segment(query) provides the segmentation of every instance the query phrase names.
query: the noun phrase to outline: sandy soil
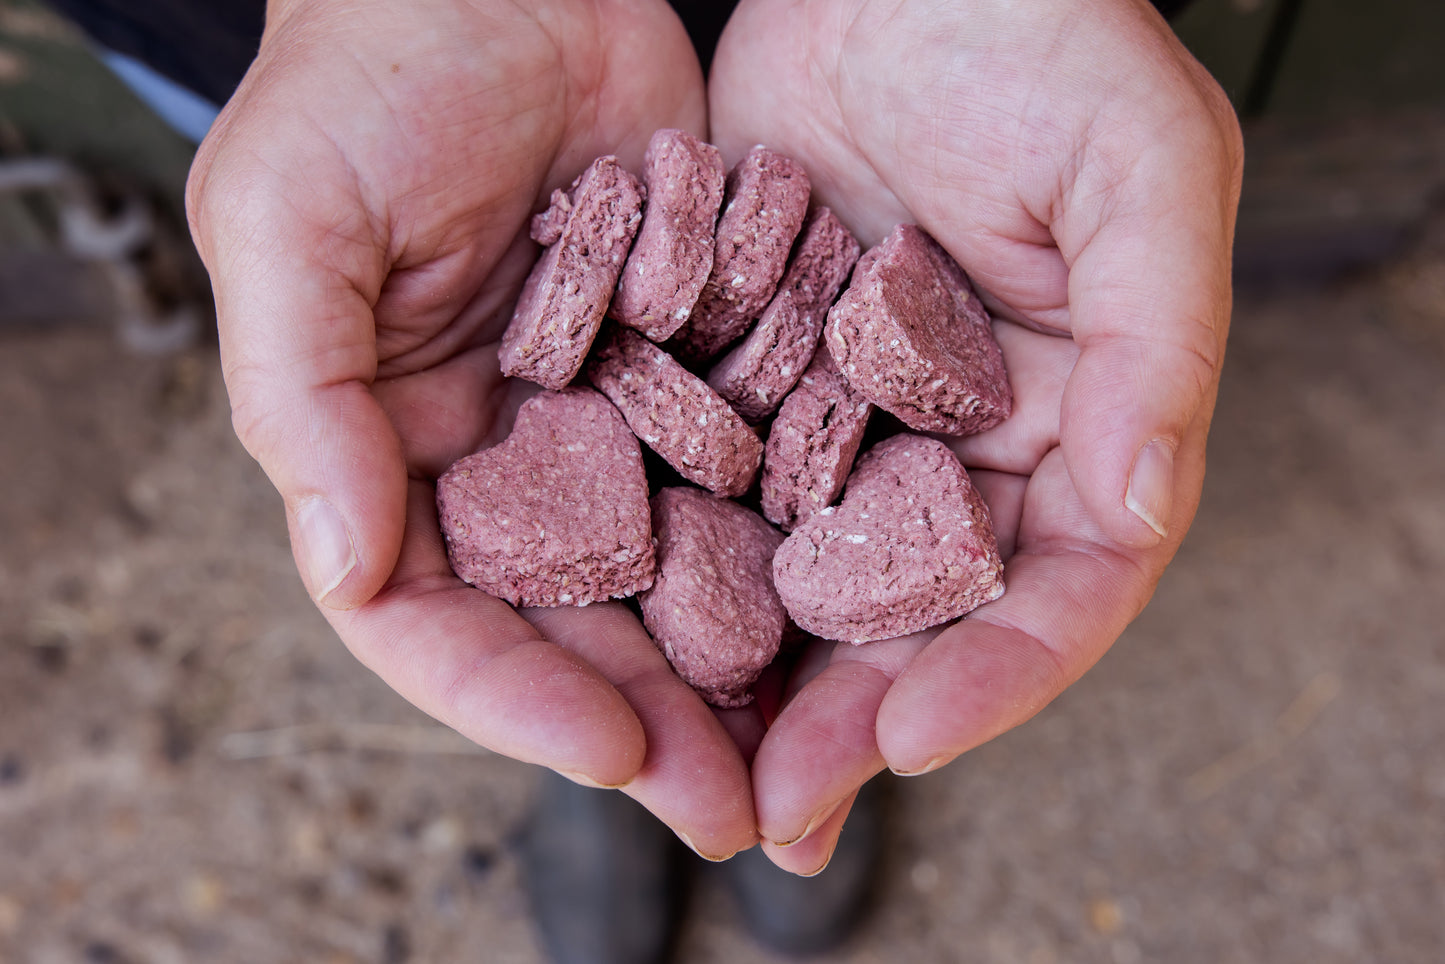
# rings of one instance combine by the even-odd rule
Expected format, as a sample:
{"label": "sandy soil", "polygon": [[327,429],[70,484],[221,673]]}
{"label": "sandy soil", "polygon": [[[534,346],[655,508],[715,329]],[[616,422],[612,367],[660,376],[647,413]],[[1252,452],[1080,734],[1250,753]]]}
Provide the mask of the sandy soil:
{"label": "sandy soil", "polygon": [[[1093,672],[1032,722],[936,774],[902,783],[883,902],[839,962],[1273,962],[1438,961],[1445,931],[1439,912],[1445,849],[1445,498],[1445,246],[1427,244],[1393,266],[1344,283],[1240,299],[1215,430],[1206,496],[1196,527],[1149,609]],[[509,838],[527,813],[535,775],[526,767],[477,751],[410,708],[352,660],[312,608],[292,570],[278,499],[233,437],[212,349],[159,360],[128,357],[104,327],[0,334],[0,962],[539,962]],[[697,886],[682,961],[770,960],[747,941],[713,869]]]}

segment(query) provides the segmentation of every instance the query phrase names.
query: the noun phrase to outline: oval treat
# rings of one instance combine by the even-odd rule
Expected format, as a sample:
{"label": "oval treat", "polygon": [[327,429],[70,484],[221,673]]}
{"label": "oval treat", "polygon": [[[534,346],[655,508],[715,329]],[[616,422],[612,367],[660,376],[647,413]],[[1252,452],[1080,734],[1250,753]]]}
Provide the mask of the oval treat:
{"label": "oval treat", "polygon": [[818,350],[796,388],[788,395],[772,424],[765,448],[761,485],[761,507],[767,520],[789,532],[832,503],[842,490],[860,446],[872,406],[863,396],[852,390],[837,372],[826,346]]}
{"label": "oval treat", "polygon": [[538,394],[520,406],[512,433],[502,443],[457,461],[437,482],[438,514],[453,569],[461,579],[517,606],[578,605],[636,593],[653,583],[654,563],[647,484],[640,446],[615,408],[597,392],[582,387]]}
{"label": "oval treat", "polygon": [[717,148],[680,129],[664,129],[654,132],[645,155],[644,175],[647,197],[641,228],[625,265],[607,315],[659,342],[671,336],[688,318],[712,269],[716,221],[723,197],[725,170]]}
{"label": "oval treat", "polygon": [[653,526],[657,542],[657,576],[651,588],[639,596],[644,624],[677,672],[713,706],[736,707],[751,702],[750,686],[777,654],[786,621],[784,608],[772,585],[772,556],[784,538],[760,517],[739,505],[687,487],[663,488],[652,500]]}
{"label": "oval treat", "polygon": [[787,265],[789,254],[807,215],[811,184],[801,164],[761,145],[753,147],[728,175],[722,213],[717,224],[712,271],[690,316],[667,347],[688,363],[708,361],[743,333],[770,302]]}
{"label": "oval treat", "polygon": [[886,239],[862,257],[848,289],[829,312],[824,336],[839,369],[852,387],[915,430],[968,435],[989,429],[1010,415],[1012,395],[999,346],[993,337],[990,318],[961,268],[933,239],[915,225],[899,225]]}
{"label": "oval treat", "polygon": [[774,556],[774,584],[790,615],[801,628],[824,638],[858,643],[908,634],[952,620],[1003,594],[1002,567],[987,508],[953,453],[936,439],[906,434],[886,439],[863,455],[848,482],[841,506],[820,510],[790,535]]}
{"label": "oval treat", "polygon": [[859,244],[830,210],[822,206],[814,212],[776,294],[746,338],[713,367],[706,380],[746,419],[756,423],[772,413],[800,378],[816,350],[826,315],[859,255]]}
{"label": "oval treat", "polygon": [[629,329],[614,327],[604,333],[586,367],[586,377],[616,405],[635,434],[684,477],[722,496],[737,496],[745,493],[758,473],[764,447],[756,434],[713,389],[657,346]]}
{"label": "oval treat", "polygon": [[599,157],[573,184],[568,192],[554,191],[549,209],[532,220],[532,238],[549,246],[530,273],[502,341],[499,357],[503,374],[523,378],[552,389],[561,389],[575,377],[601,324],[631,244],[641,222],[642,187],[635,177],[620,167],[614,156]]}

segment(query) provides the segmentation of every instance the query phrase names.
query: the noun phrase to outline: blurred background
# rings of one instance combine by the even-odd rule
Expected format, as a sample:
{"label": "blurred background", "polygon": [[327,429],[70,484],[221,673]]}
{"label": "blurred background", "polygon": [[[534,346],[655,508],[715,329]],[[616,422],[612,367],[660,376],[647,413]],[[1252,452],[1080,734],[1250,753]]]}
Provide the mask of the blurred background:
{"label": "blurred background", "polygon": [[[1244,118],[1248,156],[1237,252],[1237,304],[1203,504],[1196,525],[1149,608],[1094,671],[1030,723],[935,774],[899,783],[880,904],[837,962],[1437,962],[1445,945],[1445,226],[1445,8],[1428,0],[1197,0],[1174,26],[1230,93]],[[0,962],[540,962],[511,842],[528,813],[535,773],[478,749],[414,711],[350,658],[308,601],[293,570],[278,498],[231,434],[203,276],[184,232],[180,197],[192,146],[143,106],[66,22],[37,2],[0,1]],[[681,961],[773,960],[749,942],[714,868],[699,868]]]}

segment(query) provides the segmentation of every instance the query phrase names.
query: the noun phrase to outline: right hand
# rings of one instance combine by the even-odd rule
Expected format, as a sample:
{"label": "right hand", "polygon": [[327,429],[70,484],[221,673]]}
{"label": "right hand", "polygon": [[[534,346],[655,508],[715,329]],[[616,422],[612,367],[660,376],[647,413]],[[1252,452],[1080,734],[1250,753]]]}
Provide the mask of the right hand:
{"label": "right hand", "polygon": [[273,0],[258,58],[199,151],[187,190],[192,232],[214,283],[223,367],[237,433],[283,497],[296,560],[312,597],[350,650],[405,698],[482,745],[593,784],[621,785],[705,855],[725,856],[756,842],[748,767],[716,717],[674,673],[634,616],[617,603],[519,614],[504,603],[460,582],[449,569],[436,519],[434,481],[450,462],[504,436],[525,388],[500,377],[495,347],[536,251],[526,232],[529,215],[597,155],[614,152],[635,171],[651,132],[663,126],[705,133],[705,98],[699,65],[679,21],[660,0],[554,0],[525,4],[491,0]]}

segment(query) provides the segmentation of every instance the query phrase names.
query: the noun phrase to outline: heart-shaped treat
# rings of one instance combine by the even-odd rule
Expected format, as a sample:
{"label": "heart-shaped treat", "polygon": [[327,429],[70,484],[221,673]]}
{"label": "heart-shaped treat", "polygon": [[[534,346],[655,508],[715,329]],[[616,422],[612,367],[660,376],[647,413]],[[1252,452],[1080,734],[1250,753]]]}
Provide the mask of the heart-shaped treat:
{"label": "heart-shaped treat", "polygon": [[771,581],[772,557],[783,537],[756,514],[742,506],[689,487],[664,488],[652,499],[653,523],[657,536],[657,574],[655,583],[639,597],[645,625],[678,674],[714,706],[742,707],[753,700],[749,688],[777,653],[787,617]]}
{"label": "heart-shaped treat", "polygon": [[516,606],[578,605],[636,593],[652,584],[655,568],[647,484],[640,446],[618,411],[604,397],[590,389],[572,388],[559,392],[543,392],[520,406],[513,431],[504,442],[458,461],[437,482],[438,509],[452,567],[463,580]]}
{"label": "heart-shaped treat", "polygon": [[717,222],[713,269],[688,320],[673,336],[666,348],[683,362],[708,360],[745,332],[770,301],[789,260],[789,254],[808,212],[811,183],[800,163],[758,144],[727,175],[722,213]]}
{"label": "heart-shaped treat", "polygon": [[901,225],[859,260],[849,288],[829,311],[824,336],[840,371],[854,389],[917,431],[935,431],[968,436],[990,428],[1007,418],[1012,409],[1012,394],[1000,348],[993,336],[990,317],[959,264],[932,238],[915,225]]}
{"label": "heart-shaped treat", "polygon": [[687,479],[725,497],[740,496],[749,489],[760,467],[764,446],[754,431],[712,388],[652,342],[626,328],[616,327],[603,333],[583,372],[586,378],[615,404],[638,437]]}
{"label": "heart-shaped treat", "polygon": [[760,492],[763,515],[788,533],[833,502],[843,488],[861,444],[873,405],[850,387],[836,370],[826,346],[820,346],[796,388],[789,394],[773,422],[766,444]]}
{"label": "heart-shaped treat", "polygon": [[714,366],[706,379],[746,420],[757,423],[773,412],[798,381],[814,355],[827,313],[859,255],[859,243],[827,207],[818,207],[811,216],[777,292],[747,337]]}
{"label": "heart-shaped treat", "polygon": [[499,359],[503,374],[527,379],[550,389],[561,389],[574,379],[598,331],[634,237],[641,223],[642,185],[610,155],[598,158],[573,184],[569,192],[554,191],[549,209],[532,220],[532,238],[549,246],[528,277],[500,346]]}
{"label": "heart-shaped treat", "polygon": [[860,457],[839,506],[820,510],[788,537],[774,556],[774,584],[790,615],[800,627],[823,638],[859,643],[917,632],[960,616],[1003,594],[1002,568],[988,510],[955,455],[936,439],[907,434],[886,439]]}
{"label": "heart-shaped treat", "polygon": [[643,180],[647,198],[642,223],[617,285],[608,316],[659,342],[671,336],[688,318],[712,270],[717,216],[723,199],[726,171],[717,148],[680,129],[662,129],[654,133],[645,152]]}

